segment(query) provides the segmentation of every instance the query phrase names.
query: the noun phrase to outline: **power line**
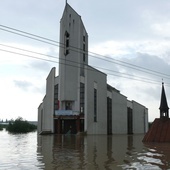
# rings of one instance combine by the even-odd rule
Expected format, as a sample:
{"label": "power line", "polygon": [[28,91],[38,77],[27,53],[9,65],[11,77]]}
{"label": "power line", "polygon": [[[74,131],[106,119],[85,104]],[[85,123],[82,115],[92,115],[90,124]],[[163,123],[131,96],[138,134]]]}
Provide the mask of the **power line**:
{"label": "power line", "polygon": [[[104,70],[108,70],[112,72],[116,73],[118,74],[108,73],[108,75],[113,76],[120,77],[133,80],[142,82],[156,84],[160,84],[160,82],[155,80],[147,79],[143,77],[138,77],[136,78],[135,76],[129,74],[117,72],[112,70],[106,69]],[[41,60],[48,62],[58,63],[60,64],[64,64],[68,66],[81,68],[81,66],[78,66],[64,63],[51,60],[37,57],[31,55],[25,54],[20,53],[12,51],[1,49],[0,50],[1,51],[2,51],[18,55],[25,56],[27,57],[36,59]],[[43,54],[35,52],[35,54],[37,54],[49,57],[48,55]],[[22,50],[25,51],[29,52],[34,53],[33,51],[26,50]],[[89,68],[84,68],[91,71],[93,71],[93,69]],[[142,78],[144,80],[139,79],[137,78]],[[23,49],[17,48],[15,49],[19,49],[21,50]],[[133,76],[131,77],[126,77],[128,76]],[[101,68],[99,69],[103,69],[105,68]],[[56,59],[56,57],[53,57],[54,58]],[[50,57],[51,57],[53,56],[51,56]]]}
{"label": "power line", "polygon": [[[2,27],[13,30],[19,32],[23,33],[23,34],[17,34],[19,35],[24,36],[28,38],[30,38],[36,40],[37,40],[37,39],[23,35],[24,33],[25,34],[35,37],[49,41],[54,43],[52,43],[46,42],[47,41],[42,41],[38,39],[38,41],[52,45],[56,45],[57,44],[52,44],[55,43],[60,44],[57,46],[61,47],[59,45],[63,46],[64,48],[64,44],[60,42],[47,38],[37,35],[33,34],[23,31],[17,29],[2,25],[0,25],[0,27]],[[128,65],[135,67],[138,69],[139,68],[146,70],[148,70],[148,71],[167,76],[170,76],[170,75],[165,74],[157,71],[146,68],[139,66],[126,62],[112,58],[96,53],[90,51],[86,51],[86,53],[89,53],[94,54],[92,55],[89,56],[93,57],[98,58],[100,57],[96,57],[96,54],[98,56],[104,57],[108,59],[109,59],[109,63],[110,61],[111,60],[122,63]],[[75,52],[79,52],[81,51],[83,53],[84,53],[83,49],[78,48],[73,46],[70,46],[72,49],[73,47],[72,52],[73,50],[74,49],[80,50],[78,51]],[[3,29],[0,28],[2,30],[9,32],[11,32],[7,30]],[[101,58],[100,59],[107,61],[108,61],[108,60]],[[12,33],[16,34],[18,33],[13,32],[10,33]],[[94,55],[95,55],[94,57],[93,55]],[[117,62],[116,64],[118,64]],[[124,66],[123,64],[122,66]]]}
{"label": "power line", "polygon": [[[29,50],[27,50],[20,48],[16,47],[3,44],[0,44],[0,46],[6,47],[14,49],[19,50],[26,52],[27,52],[40,55],[43,56],[52,58],[57,59],[59,59],[58,57],[53,57],[55,56],[40,53]],[[115,71],[110,69],[107,69],[105,68],[92,65],[93,67],[107,71],[111,72],[118,73],[129,76],[133,76],[134,78],[134,75],[129,74]],[[159,82],[159,81],[148,79],[145,77],[135,76],[135,77],[151,81],[158,82]],[[70,60],[66,60],[68,61],[72,63],[81,64],[78,62],[72,61]],[[60,61],[61,60],[65,61],[65,59],[60,58]],[[109,74],[108,72],[107,74]]]}
{"label": "power line", "polygon": [[[32,37],[22,34],[12,31],[1,28],[0,29],[0,30],[8,32],[14,34],[25,37],[31,39],[41,42],[51,45],[57,46],[56,45],[56,44],[45,41],[37,38]],[[36,37],[36,36],[35,35],[35,37]]]}
{"label": "power line", "polygon": [[[4,25],[0,25],[0,27],[1,27],[13,30],[14,31],[18,32],[29,35],[35,37],[49,41],[56,43],[60,43],[54,40],[50,39],[37,35],[33,34],[20,30],[10,27]],[[3,29],[4,31],[6,30],[4,29]]]}
{"label": "power line", "polygon": [[[138,71],[145,72],[145,73],[157,76],[160,76],[164,78],[169,78],[170,76],[170,75],[165,74],[157,71],[146,68],[132,64],[119,60],[111,58],[110,57],[95,53],[94,52],[86,51],[86,53],[90,53],[94,55],[88,55],[97,59],[100,59],[104,61],[111,62],[115,64],[117,64],[121,66],[127,67]],[[0,28],[0,30],[6,31],[8,32],[22,36],[45,43],[63,48],[64,48],[64,44],[58,42],[44,37],[33,34],[23,31],[9,27],[2,25],[0,25],[0,27],[4,27],[2,28]],[[76,47],[70,46],[71,47],[70,50],[73,51],[81,53],[83,53],[85,52],[81,49]],[[13,30],[13,31],[5,30],[8,29]],[[100,57],[105,57],[105,59],[103,58]],[[19,33],[16,33],[18,32],[21,32]],[[5,28],[7,29],[2,29]],[[17,32],[13,32],[15,31],[16,31]],[[25,34],[27,35],[22,35]],[[42,39],[44,40],[39,40]],[[49,41],[51,42],[46,42]],[[28,35],[30,36],[27,36]],[[34,38],[35,37],[37,38]]]}
{"label": "power line", "polygon": [[0,42],[0,46],[6,47],[14,49],[19,50],[26,52],[32,53],[44,56],[49,57],[56,59],[59,57],[54,57],[54,56],[41,53],[33,51],[20,48],[8,45],[2,44]]}
{"label": "power line", "polygon": [[[167,76],[169,77],[170,75],[165,74],[160,72],[125,62],[102,55],[105,55],[97,54],[98,53],[90,52],[90,51],[86,51],[86,53],[90,53],[93,54],[93,55],[88,55],[95,58],[114,63],[126,67],[147,73],[147,74],[155,75],[155,76],[162,76],[163,78],[167,78]],[[0,28],[0,30],[6,31],[11,33],[16,34],[28,38],[52,45],[55,45],[55,46],[62,47],[63,46],[64,47],[64,44],[61,43],[57,41],[16,29],[2,25],[0,25],[0,27],[4,27],[5,28],[20,32],[20,33],[17,33],[12,31],[9,31],[10,30],[2,29],[2,28]],[[75,52],[84,53],[83,49],[77,48],[77,47],[70,46],[72,49],[70,49],[71,51],[75,51]],[[53,44],[56,43],[59,44],[59,45]],[[101,57],[105,57],[105,59],[101,58]],[[79,51],[76,51],[74,49],[79,50]],[[28,36],[22,34],[27,34]],[[53,43],[46,42],[49,41]],[[33,38],[33,37],[37,37],[37,38]],[[30,36],[33,36],[33,37],[30,37]],[[37,39],[37,38],[40,38],[40,39]],[[40,40],[40,39],[43,39],[43,40]],[[97,55],[97,56],[94,56],[94,55]],[[101,57],[98,57],[98,56],[101,56]],[[21,35],[20,33],[22,33]],[[45,39],[46,41],[44,41]]]}

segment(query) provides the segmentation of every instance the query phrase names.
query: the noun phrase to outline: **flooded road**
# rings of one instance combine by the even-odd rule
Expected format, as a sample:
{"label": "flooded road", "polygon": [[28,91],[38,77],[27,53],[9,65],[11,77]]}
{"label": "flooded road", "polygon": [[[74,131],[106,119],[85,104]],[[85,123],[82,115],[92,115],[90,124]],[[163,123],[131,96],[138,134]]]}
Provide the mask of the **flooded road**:
{"label": "flooded road", "polygon": [[66,135],[55,135],[37,136],[36,132],[25,134],[14,135],[10,134],[4,130],[5,131],[0,131],[0,148],[1,152],[0,157],[0,169],[11,169],[20,170],[33,169],[55,170],[82,169],[93,170],[104,169],[108,170],[131,169],[140,169],[138,170],[147,169],[151,169],[155,170],[162,169],[170,169],[170,144],[144,144],[140,141],[142,141],[143,135],[135,135],[131,136],[125,135],[114,135],[110,136],[104,135],[90,135],[86,136]]}

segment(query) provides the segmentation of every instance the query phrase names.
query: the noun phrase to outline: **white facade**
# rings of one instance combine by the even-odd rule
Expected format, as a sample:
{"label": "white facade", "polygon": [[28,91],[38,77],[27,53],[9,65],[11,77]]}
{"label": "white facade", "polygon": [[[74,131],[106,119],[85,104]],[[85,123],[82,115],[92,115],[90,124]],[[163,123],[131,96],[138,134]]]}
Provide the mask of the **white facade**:
{"label": "white facade", "polygon": [[80,16],[67,4],[64,11],[62,18],[60,22],[60,43],[62,47],[60,47],[59,52],[59,84],[59,95],[60,105],[64,110],[64,106],[68,100],[69,101],[70,101],[72,106],[75,110],[79,109],[79,94],[77,89],[79,89],[80,80],[80,76],[85,74],[84,73],[84,65],[88,65],[88,57],[86,53],[87,50],[88,52],[88,37]]}
{"label": "white facade", "polygon": [[[89,66],[86,66],[85,83],[85,104],[86,102],[85,109],[85,132],[86,130],[88,134],[107,134],[107,99],[107,89],[106,78],[106,74],[103,73]],[[98,91],[97,92],[97,96],[96,101],[97,102],[96,107],[96,115],[95,117],[94,110],[95,105],[94,102],[94,90]]]}
{"label": "white facade", "polygon": [[134,101],[128,101],[126,96],[122,95],[119,91],[107,84],[107,75],[104,73],[88,65],[88,36],[80,16],[67,4],[66,5],[60,24],[60,41],[61,45],[59,51],[59,76],[55,78],[55,68],[52,68],[46,82],[46,94],[42,103],[38,109],[38,133],[48,132],[51,133],[72,133],[85,132],[88,134],[116,134],[139,133],[145,133],[148,128],[148,110],[143,106]]}
{"label": "white facade", "polygon": [[146,133],[148,130],[148,109],[142,105],[134,101],[127,101],[127,107],[131,109],[132,111],[132,121],[133,133]]}
{"label": "white facade", "polygon": [[112,119],[112,132],[115,134],[126,134],[127,132],[127,97],[124,96],[116,91],[112,91],[112,116],[113,114]]}
{"label": "white facade", "polygon": [[54,117],[53,118],[54,108],[54,91],[55,75],[55,68],[52,68],[52,69],[48,76],[46,80],[46,94],[44,98],[42,103],[40,105],[38,109],[38,130],[39,132],[43,131],[45,132],[49,132],[53,133],[54,131],[54,125],[53,121]]}

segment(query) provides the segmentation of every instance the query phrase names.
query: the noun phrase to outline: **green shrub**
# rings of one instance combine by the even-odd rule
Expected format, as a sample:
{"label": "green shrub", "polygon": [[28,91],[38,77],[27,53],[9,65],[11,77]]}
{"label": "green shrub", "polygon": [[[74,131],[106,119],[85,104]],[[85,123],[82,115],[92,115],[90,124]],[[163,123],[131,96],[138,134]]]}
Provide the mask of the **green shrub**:
{"label": "green shrub", "polygon": [[3,130],[3,128],[0,124],[0,130]]}
{"label": "green shrub", "polygon": [[8,129],[6,130],[12,133],[25,133],[34,131],[38,128],[36,126],[29,123],[27,122],[29,121],[24,120],[20,117],[18,118],[14,121],[10,121],[9,124],[6,129]]}
{"label": "green shrub", "polygon": [[0,124],[0,130],[4,130],[2,129],[7,127],[8,126],[4,124]]}

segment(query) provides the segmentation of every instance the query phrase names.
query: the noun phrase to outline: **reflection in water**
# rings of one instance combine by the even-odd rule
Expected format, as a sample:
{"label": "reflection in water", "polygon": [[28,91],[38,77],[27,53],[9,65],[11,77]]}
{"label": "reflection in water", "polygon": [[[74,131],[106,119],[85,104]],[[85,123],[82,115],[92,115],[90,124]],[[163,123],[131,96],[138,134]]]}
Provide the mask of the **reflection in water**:
{"label": "reflection in water", "polygon": [[49,170],[58,169],[56,170],[65,169],[82,169],[93,170],[104,169],[108,170],[117,169],[155,169],[153,170],[162,169],[168,169],[170,166],[170,144],[149,144],[143,145],[142,141],[143,135],[114,135],[110,136],[102,135],[90,135],[86,136],[76,135],[48,135],[44,136],[38,136],[38,153],[44,157],[40,161],[45,164],[45,169]]}
{"label": "reflection in water", "polygon": [[[130,160],[126,161],[123,161],[126,163],[120,166],[124,169],[147,169],[159,170],[166,169],[170,168],[170,144],[164,143],[151,143],[143,145],[142,146],[141,140],[143,139],[137,140],[136,139],[137,136],[128,136],[128,146],[126,154],[129,155],[126,157]],[[132,141],[135,140],[135,142]]]}
{"label": "reflection in water", "polygon": [[[133,169],[137,169],[141,170],[145,169],[154,170],[165,170],[170,169],[170,143],[158,144],[154,143],[150,144],[142,144],[143,135],[135,135],[131,136],[123,135],[114,135],[110,136],[102,135],[90,135],[86,136],[76,135],[53,135],[37,136],[37,132],[25,134],[10,134],[4,130],[0,132],[0,169],[5,170],[29,170],[39,170],[37,169],[45,170],[67,170],[75,169],[100,170],[107,169],[105,170]],[[38,140],[38,146],[36,145]]]}
{"label": "reflection in water", "polygon": [[[44,164],[42,161],[42,154],[37,154],[36,150],[37,146],[37,134],[36,132],[25,134],[11,134],[4,130],[2,131],[0,131],[0,169],[3,170],[29,170],[27,169],[35,170],[42,169],[44,168]],[[38,159],[39,161],[36,160]]]}

